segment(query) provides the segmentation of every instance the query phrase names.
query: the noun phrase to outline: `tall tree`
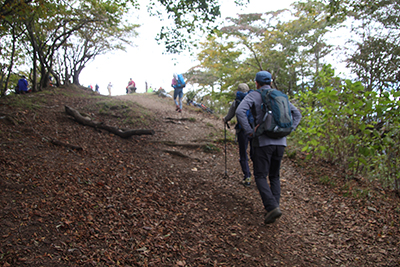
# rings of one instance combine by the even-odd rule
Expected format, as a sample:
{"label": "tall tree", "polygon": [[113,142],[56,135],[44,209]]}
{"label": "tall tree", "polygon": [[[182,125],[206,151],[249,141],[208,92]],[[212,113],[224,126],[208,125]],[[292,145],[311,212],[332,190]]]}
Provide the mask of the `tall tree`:
{"label": "tall tree", "polygon": [[400,43],[398,39],[391,40],[387,38],[368,36],[361,42],[357,42],[356,46],[357,48],[355,52],[348,60],[347,66],[350,67],[364,85],[365,89],[369,91],[376,90],[382,94],[384,91],[394,89],[398,92],[400,89],[399,78],[397,74],[399,73],[398,67],[400,63]]}
{"label": "tall tree", "polygon": [[[38,0],[25,0],[17,1],[5,0],[0,6],[0,21],[2,27],[4,21],[14,21],[24,24],[23,31],[26,37],[26,55],[30,55],[30,61],[32,65],[32,83],[34,92],[48,84],[50,74],[54,75],[58,83],[62,82],[57,77],[62,71],[65,78],[72,76],[75,83],[79,83],[79,74],[86,63],[97,55],[113,49],[123,49],[124,45],[130,42],[127,38],[135,27],[122,21],[123,16],[130,8],[142,5],[138,0],[66,0],[62,1]],[[151,14],[159,16],[163,19],[168,17],[173,23],[169,26],[163,27],[158,37],[159,42],[164,41],[168,52],[178,52],[185,48],[192,41],[191,37],[196,31],[210,32],[216,27],[215,21],[220,15],[219,7],[220,2],[211,0],[180,0],[176,1],[168,0],[151,0],[149,5]],[[64,73],[67,69],[65,64],[61,69],[58,56],[68,59],[65,55],[69,55],[69,62],[74,73]],[[81,56],[77,56],[67,50],[73,47],[82,52]],[[247,2],[249,0],[235,0],[235,5]],[[74,42],[77,38],[81,40],[78,47]],[[93,37],[84,33],[93,33]],[[35,81],[39,78],[40,82]]]}
{"label": "tall tree", "polygon": [[352,43],[355,47],[354,51],[350,51],[347,61],[347,65],[364,85],[366,90],[375,90],[381,92],[392,89],[399,90],[399,81],[400,73],[397,66],[400,62],[400,45],[398,38],[400,31],[400,2],[391,0],[357,0],[349,1],[341,0],[331,1],[331,18],[346,17],[355,21],[352,28],[352,32],[354,36]]}
{"label": "tall tree", "polygon": [[[212,33],[220,26],[215,22],[221,15],[220,9],[221,1],[217,0],[158,0],[156,1],[150,1],[149,8],[151,14],[158,17],[163,20],[167,18],[173,22],[162,27],[156,39],[160,42],[164,42],[167,51],[171,53],[178,53],[184,49],[188,48],[188,44],[195,45],[199,41],[194,38],[194,33],[204,32],[207,33]],[[243,5],[249,2],[249,0],[232,0],[225,4]]]}
{"label": "tall tree", "polygon": [[206,80],[199,80],[204,83],[200,85],[211,85],[211,93],[213,93],[216,86],[221,92],[225,91],[234,84],[238,84],[236,71],[238,67],[239,63],[238,59],[241,53],[237,51],[232,51],[234,47],[234,43],[230,42],[226,44],[222,44],[217,42],[216,37],[210,36],[206,42],[202,43],[203,49],[198,55],[198,59],[202,68],[203,72],[207,74],[202,77],[210,77]]}
{"label": "tall tree", "polygon": [[[19,77],[15,75],[12,75],[14,66],[15,65],[21,64],[22,60],[24,57],[23,53],[20,53],[21,47],[19,40],[23,34],[20,23],[17,21],[4,21],[3,28],[4,32],[3,37],[1,42],[0,53],[2,59],[0,62],[0,95],[4,96],[6,93],[11,80],[14,84]],[[7,61],[3,59],[9,59]]]}
{"label": "tall tree", "polygon": [[[228,18],[230,25],[222,28],[222,32],[229,37],[236,40],[236,49],[240,49],[247,58],[243,59],[243,64],[239,64],[239,68],[249,77],[254,76],[254,73],[260,70],[266,70],[270,71],[273,77],[274,86],[290,95],[299,90],[304,90],[301,81],[308,85],[311,83],[316,84],[314,77],[318,72],[320,68],[322,59],[330,53],[330,47],[324,38],[330,27],[334,26],[334,22],[328,22],[326,8],[323,4],[317,1],[310,1],[293,5],[294,12],[289,12],[289,10],[281,10],[259,14],[246,14],[238,15],[238,18]],[[287,19],[287,15],[291,16],[291,19]]]}
{"label": "tall tree", "polygon": [[[128,38],[135,34],[134,30],[138,25],[132,25],[123,21],[123,17],[129,8],[129,0],[125,1],[104,1],[100,0],[80,1],[69,0],[61,1],[35,0],[37,1],[18,1],[18,5],[11,6],[20,12],[3,18],[2,22],[16,21],[21,22],[24,26],[23,30],[29,43],[26,54],[31,55],[32,69],[32,80],[33,92],[48,85],[50,74],[54,75],[58,85],[60,81],[57,74],[61,72],[55,68],[54,63],[59,55],[62,47],[65,48],[68,43],[73,45],[74,40],[78,44],[82,44],[86,49],[79,49],[85,53],[81,55],[80,63],[85,63],[99,54],[114,49],[124,49],[122,43],[129,44]],[[79,70],[73,74],[76,83],[80,83],[78,77],[84,65],[74,69]],[[40,78],[39,88],[37,88],[36,77]],[[5,6],[3,6],[2,12],[7,13]],[[74,56],[76,62],[76,55],[69,53]]]}
{"label": "tall tree", "polygon": [[97,56],[115,50],[125,50],[126,45],[131,45],[133,38],[138,35],[135,29],[140,25],[132,24],[127,24],[122,21],[123,15],[120,9],[113,9],[110,13],[110,6],[98,5],[94,7],[86,5],[80,9],[84,12],[93,14],[93,19],[85,24],[82,28],[74,32],[74,35],[63,45],[63,49],[58,51],[60,58],[65,58],[64,65],[59,67],[64,73],[67,69],[68,73],[64,77],[64,82],[70,82],[68,77],[72,77],[72,83],[79,85],[79,75],[89,61],[93,60]]}

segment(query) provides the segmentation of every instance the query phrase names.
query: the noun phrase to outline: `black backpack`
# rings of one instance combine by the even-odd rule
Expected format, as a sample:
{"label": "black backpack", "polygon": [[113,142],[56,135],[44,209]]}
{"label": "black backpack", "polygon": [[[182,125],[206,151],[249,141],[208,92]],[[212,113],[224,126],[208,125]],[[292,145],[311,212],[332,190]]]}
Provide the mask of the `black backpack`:
{"label": "black backpack", "polygon": [[262,100],[262,104],[261,108],[263,112],[263,118],[262,122],[257,122],[259,125],[255,133],[255,136],[265,135],[271,138],[277,139],[282,138],[288,135],[292,132],[292,127],[293,121],[289,101],[288,96],[282,92],[275,89],[270,88],[266,89],[258,89],[257,92],[261,93]]}
{"label": "black backpack", "polygon": [[[254,90],[250,90],[250,91],[246,93],[239,91],[236,94],[235,105],[236,109],[244,98],[248,94]],[[254,129],[254,118],[252,113],[251,110],[247,110],[246,113],[247,119],[252,129],[253,127]],[[242,127],[238,122],[235,128],[238,129],[242,129]]]}

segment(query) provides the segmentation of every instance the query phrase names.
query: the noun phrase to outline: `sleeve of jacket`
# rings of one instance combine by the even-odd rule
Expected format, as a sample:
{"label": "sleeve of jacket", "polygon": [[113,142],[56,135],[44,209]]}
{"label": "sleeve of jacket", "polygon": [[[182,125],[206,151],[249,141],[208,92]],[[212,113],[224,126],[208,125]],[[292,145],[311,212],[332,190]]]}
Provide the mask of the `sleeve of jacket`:
{"label": "sleeve of jacket", "polygon": [[293,131],[296,129],[299,124],[301,120],[302,116],[299,110],[291,103],[290,102],[290,106],[292,115],[293,123],[292,127]]}
{"label": "sleeve of jacket", "polygon": [[253,133],[253,130],[250,125],[248,121],[246,112],[251,108],[254,103],[254,101],[252,97],[252,94],[248,94],[241,102],[237,108],[236,111],[236,116],[238,120],[238,121],[244,130],[245,135],[249,135]]}
{"label": "sleeve of jacket", "polygon": [[225,122],[229,122],[235,115],[236,107],[236,101],[234,101],[231,105],[229,110],[227,114],[224,119]]}

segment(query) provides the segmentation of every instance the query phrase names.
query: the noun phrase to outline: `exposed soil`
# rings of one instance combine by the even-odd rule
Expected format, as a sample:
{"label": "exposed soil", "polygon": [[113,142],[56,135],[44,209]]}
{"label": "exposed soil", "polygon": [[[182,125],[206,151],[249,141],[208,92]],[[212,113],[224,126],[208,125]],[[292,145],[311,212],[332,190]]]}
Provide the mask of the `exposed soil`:
{"label": "exposed soil", "polygon": [[[300,153],[294,158],[284,158],[281,171],[282,189],[281,208],[283,215],[275,224],[265,225],[263,219],[265,213],[256,187],[245,188],[240,183],[242,177],[238,160],[238,150],[236,142],[227,142],[225,151],[223,122],[219,117],[185,106],[182,113],[176,113],[172,99],[143,94],[114,97],[101,97],[82,89],[64,88],[60,94],[58,90],[25,95],[9,96],[0,99],[0,132],[1,138],[0,169],[0,266],[293,266],[400,266],[400,211],[399,198],[376,185],[369,190],[360,189],[366,182],[361,179],[349,183],[335,166],[320,162],[306,163]],[[132,128],[132,124],[125,121],[124,108],[116,107],[104,112],[96,104],[105,100],[132,102],[137,111],[134,129],[154,129],[155,135],[134,136],[125,139],[103,130],[81,125],[65,113],[66,104],[93,119],[115,127]],[[30,108],[12,105],[25,99],[34,100]],[[321,176],[328,177],[337,184],[321,183]],[[83,150],[72,149],[61,144],[75,145]],[[228,131],[228,141],[233,135],[233,126]]]}

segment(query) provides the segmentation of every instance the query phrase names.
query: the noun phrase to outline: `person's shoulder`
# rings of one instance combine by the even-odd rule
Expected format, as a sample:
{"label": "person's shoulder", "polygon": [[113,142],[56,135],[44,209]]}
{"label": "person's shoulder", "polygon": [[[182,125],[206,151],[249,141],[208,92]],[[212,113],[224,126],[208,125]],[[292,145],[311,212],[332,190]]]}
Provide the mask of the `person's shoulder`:
{"label": "person's shoulder", "polygon": [[298,109],[293,103],[289,101],[289,103],[292,109],[294,108],[294,109],[298,110]]}
{"label": "person's shoulder", "polygon": [[254,99],[259,95],[261,95],[258,90],[250,90],[247,94],[245,98],[246,99]]}

